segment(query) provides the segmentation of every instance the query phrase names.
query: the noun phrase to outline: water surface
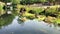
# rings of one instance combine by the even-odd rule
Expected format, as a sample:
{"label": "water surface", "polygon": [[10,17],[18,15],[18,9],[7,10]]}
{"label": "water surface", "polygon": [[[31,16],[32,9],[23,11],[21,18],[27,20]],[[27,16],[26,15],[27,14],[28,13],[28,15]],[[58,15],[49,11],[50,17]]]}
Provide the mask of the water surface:
{"label": "water surface", "polygon": [[[0,34],[60,34],[60,29],[59,29],[60,27],[53,27],[53,24],[51,28],[50,25],[48,25],[49,24],[42,21],[38,21],[38,20],[27,20],[28,21],[22,22],[18,20],[18,16],[15,16],[14,18],[9,17],[10,20],[8,20],[8,17],[6,18],[6,21],[4,20],[4,22],[1,22],[1,20],[0,20],[1,23],[0,23]],[[6,24],[5,26],[4,23]],[[1,25],[3,23],[3,25]],[[7,23],[9,23],[7,24]],[[13,17],[13,16],[12,16]],[[7,21],[7,22],[6,21]],[[9,21],[10,21],[10,22]],[[6,23],[5,22],[6,22]]]}

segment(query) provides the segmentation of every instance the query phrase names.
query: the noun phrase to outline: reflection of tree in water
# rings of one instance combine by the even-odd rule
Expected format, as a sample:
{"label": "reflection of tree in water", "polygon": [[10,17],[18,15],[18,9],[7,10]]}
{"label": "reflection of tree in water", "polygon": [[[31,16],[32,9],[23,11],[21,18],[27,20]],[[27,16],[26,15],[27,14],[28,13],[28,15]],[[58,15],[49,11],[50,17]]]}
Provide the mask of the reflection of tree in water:
{"label": "reflection of tree in water", "polygon": [[5,14],[1,16],[0,17],[0,29],[2,26],[6,26],[10,24],[11,24],[14,17],[13,15],[9,15]]}
{"label": "reflection of tree in water", "polygon": [[24,23],[24,22],[19,19],[18,18],[18,23],[22,25],[23,27]]}

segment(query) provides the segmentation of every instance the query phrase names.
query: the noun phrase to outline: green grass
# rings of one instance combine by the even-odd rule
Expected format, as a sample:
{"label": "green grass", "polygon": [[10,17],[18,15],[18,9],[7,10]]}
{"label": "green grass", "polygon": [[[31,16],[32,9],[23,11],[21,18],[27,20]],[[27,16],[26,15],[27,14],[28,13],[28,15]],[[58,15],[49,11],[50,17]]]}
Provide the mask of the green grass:
{"label": "green grass", "polygon": [[37,13],[44,11],[43,10],[43,8],[33,7],[21,5],[17,5],[17,6],[20,11],[20,8],[24,7],[26,10],[27,13],[29,10],[33,10]]}
{"label": "green grass", "polygon": [[[22,8],[22,7],[26,9],[26,14],[23,15],[29,18],[31,18],[31,17],[35,19],[37,18],[33,17],[34,16],[36,15],[34,14],[27,13],[31,10],[33,10],[35,14],[36,13],[40,13],[44,10],[44,6],[43,8],[33,7],[25,5],[17,5],[20,12],[20,8]],[[46,13],[47,15],[51,14],[56,14],[56,12],[58,17],[59,17],[59,13],[58,15],[59,11],[58,12],[56,8],[58,8],[57,4],[56,6],[50,6],[50,8],[46,10]],[[60,25],[60,20],[59,18],[58,20],[56,16],[56,20],[51,20],[51,22],[55,23],[59,23]],[[36,19],[38,20],[42,20],[43,21],[46,17],[46,15],[42,16],[38,16],[40,17]],[[48,14],[48,13],[49,13],[50,14]]]}

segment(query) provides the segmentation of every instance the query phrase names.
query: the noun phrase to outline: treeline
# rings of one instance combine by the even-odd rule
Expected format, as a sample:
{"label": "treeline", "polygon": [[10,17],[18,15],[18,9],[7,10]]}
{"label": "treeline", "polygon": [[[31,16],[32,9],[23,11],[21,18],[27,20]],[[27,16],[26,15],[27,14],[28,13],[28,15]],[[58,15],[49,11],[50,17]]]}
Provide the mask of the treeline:
{"label": "treeline", "polygon": [[0,1],[5,2],[10,2],[18,4],[18,3],[23,4],[30,4],[39,3],[43,3],[48,2],[53,3],[57,0],[0,0]]}
{"label": "treeline", "polygon": [[41,4],[45,3],[56,4],[57,3],[58,4],[59,3],[60,5],[60,0],[0,0],[1,1],[6,3],[7,2],[12,2],[14,4],[20,4],[24,5],[29,4],[39,3],[43,3]]}
{"label": "treeline", "polygon": [[11,3],[16,4],[20,3],[20,0],[0,0],[2,2],[6,3],[9,2],[13,2]]}
{"label": "treeline", "polygon": [[26,4],[30,4],[39,3],[43,3],[41,4],[46,3],[54,3],[56,1],[54,0],[21,0],[20,3],[20,4],[24,4],[22,5]]}
{"label": "treeline", "polygon": [[47,2],[47,0],[21,0],[20,3],[21,4],[32,4],[36,3]]}

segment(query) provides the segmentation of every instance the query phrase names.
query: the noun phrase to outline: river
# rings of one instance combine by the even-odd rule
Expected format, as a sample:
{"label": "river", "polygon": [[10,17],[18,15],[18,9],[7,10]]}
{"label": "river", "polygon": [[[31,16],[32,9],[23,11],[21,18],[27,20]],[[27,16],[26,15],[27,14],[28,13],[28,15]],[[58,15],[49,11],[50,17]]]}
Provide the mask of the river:
{"label": "river", "polygon": [[[18,18],[20,17],[16,16],[15,17],[11,16],[14,18],[9,17],[9,18],[8,17],[4,19],[7,19],[5,20],[2,22],[2,20],[0,20],[1,24],[0,22],[0,34],[60,34],[60,27],[56,26],[58,27],[54,27],[53,24],[51,28],[49,24],[42,21],[34,20],[28,20],[24,22],[19,21]],[[10,19],[10,23],[9,20],[7,20]],[[7,21],[7,22],[6,23],[6,21]],[[7,23],[8,23],[8,24],[7,25]],[[2,24],[3,24],[3,25],[2,26]],[[5,24],[6,24],[6,25],[5,26]]]}

